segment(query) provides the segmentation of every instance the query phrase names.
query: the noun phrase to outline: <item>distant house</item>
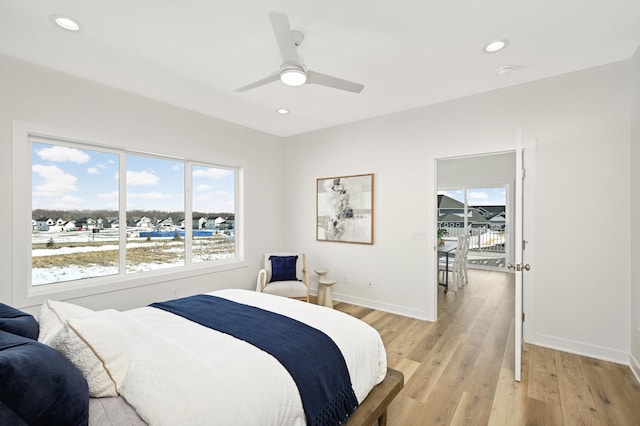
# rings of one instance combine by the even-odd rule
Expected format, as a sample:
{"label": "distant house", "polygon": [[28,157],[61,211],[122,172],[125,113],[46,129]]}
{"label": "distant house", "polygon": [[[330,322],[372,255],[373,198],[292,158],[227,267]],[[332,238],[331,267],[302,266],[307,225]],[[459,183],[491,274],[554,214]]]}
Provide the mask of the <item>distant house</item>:
{"label": "distant house", "polygon": [[489,227],[493,229],[500,230],[504,230],[506,223],[506,205],[485,205],[481,206],[472,206],[489,221]]}
{"label": "distant house", "polygon": [[142,217],[135,221],[135,227],[142,228],[153,228],[153,223],[151,219],[145,216]]}
{"label": "distant house", "polygon": [[479,206],[470,206],[477,210],[481,214],[486,218],[489,219],[499,214],[504,214],[506,209],[506,205],[483,205]]}
{"label": "distant house", "polygon": [[78,229],[76,222],[73,220],[72,220],[65,222],[62,226],[62,230],[67,231],[74,231]]}
{"label": "distant house", "polygon": [[[464,203],[442,194],[438,196],[438,228],[447,228],[451,231],[456,228],[463,229],[465,225],[465,219],[469,228],[480,228],[489,226],[489,220],[474,207],[468,207],[465,218],[465,213]],[[458,235],[450,233],[450,235]]]}
{"label": "distant house", "polygon": [[118,228],[119,226],[119,221],[118,217],[112,217],[114,216],[110,217],[106,217],[102,219],[102,227],[106,229],[109,228]]}
{"label": "distant house", "polygon": [[175,225],[174,221],[172,217],[167,217],[167,218],[160,220],[156,223],[156,227],[174,227]]}
{"label": "distant house", "polygon": [[200,216],[198,217],[193,217],[192,220],[192,229],[206,229],[207,218],[205,217]]}
{"label": "distant house", "polygon": [[97,221],[92,218],[88,217],[84,217],[75,220],[76,225],[76,229],[81,230],[87,231],[88,230],[93,230],[96,226],[96,222]]}
{"label": "distant house", "polygon": [[45,217],[42,217],[35,220],[35,225],[34,230],[41,231],[47,231],[51,228],[50,227],[55,225],[55,221],[53,219]]}
{"label": "distant house", "polygon": [[506,214],[504,211],[493,216],[489,219],[490,224],[490,228],[498,230],[504,230],[506,225]]}
{"label": "distant house", "polygon": [[234,216],[228,216],[226,217],[217,217],[215,220],[215,228],[221,230],[234,229],[235,225],[235,221]]}

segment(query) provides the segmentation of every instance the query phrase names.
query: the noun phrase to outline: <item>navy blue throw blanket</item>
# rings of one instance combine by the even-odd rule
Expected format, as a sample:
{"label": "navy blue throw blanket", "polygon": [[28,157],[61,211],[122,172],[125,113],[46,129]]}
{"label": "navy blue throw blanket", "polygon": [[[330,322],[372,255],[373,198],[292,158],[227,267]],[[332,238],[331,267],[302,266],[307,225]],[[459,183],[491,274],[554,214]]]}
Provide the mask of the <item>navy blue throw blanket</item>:
{"label": "navy blue throw blanket", "polygon": [[150,306],[176,314],[199,324],[219,331],[245,341],[274,356],[287,370],[298,387],[308,425],[336,425],[342,423],[356,409],[358,402],[352,387],[348,370],[342,353],[330,337],[318,330],[299,321],[280,314],[210,295],[197,295],[165,302],[155,303]]}

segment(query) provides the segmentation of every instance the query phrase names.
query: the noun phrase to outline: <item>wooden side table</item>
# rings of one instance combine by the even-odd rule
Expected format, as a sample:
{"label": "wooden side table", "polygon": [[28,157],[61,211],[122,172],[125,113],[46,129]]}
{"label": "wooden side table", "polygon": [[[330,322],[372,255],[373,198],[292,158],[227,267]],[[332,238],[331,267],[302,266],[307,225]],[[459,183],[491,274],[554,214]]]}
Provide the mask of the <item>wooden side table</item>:
{"label": "wooden side table", "polygon": [[325,286],[320,285],[320,282],[328,272],[328,270],[321,269],[317,269],[313,271],[319,276],[319,280],[317,296],[317,304],[320,305],[324,305],[325,291]]}
{"label": "wooden side table", "polygon": [[337,283],[335,279],[325,278],[323,277],[319,279],[319,294],[322,293],[322,299],[318,298],[318,304],[331,308],[333,308],[332,291],[332,286]]}

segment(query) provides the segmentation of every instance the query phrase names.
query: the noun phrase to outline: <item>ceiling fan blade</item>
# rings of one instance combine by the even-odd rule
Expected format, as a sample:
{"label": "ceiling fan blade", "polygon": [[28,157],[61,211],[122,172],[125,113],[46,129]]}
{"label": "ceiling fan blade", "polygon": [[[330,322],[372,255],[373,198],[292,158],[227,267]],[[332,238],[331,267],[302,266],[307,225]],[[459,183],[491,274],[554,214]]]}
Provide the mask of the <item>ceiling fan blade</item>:
{"label": "ceiling fan blade", "polygon": [[347,91],[355,93],[359,93],[364,89],[364,85],[327,75],[309,70],[307,73],[307,83],[316,84],[333,88]]}
{"label": "ceiling fan blade", "polygon": [[297,64],[301,62],[292,34],[289,22],[286,14],[275,12],[270,12],[269,14],[272,26],[280,51],[284,63]]}
{"label": "ceiling fan blade", "polygon": [[280,79],[279,73],[275,73],[267,77],[247,85],[239,88],[234,91],[238,92],[242,92],[247,91],[278,80]]}

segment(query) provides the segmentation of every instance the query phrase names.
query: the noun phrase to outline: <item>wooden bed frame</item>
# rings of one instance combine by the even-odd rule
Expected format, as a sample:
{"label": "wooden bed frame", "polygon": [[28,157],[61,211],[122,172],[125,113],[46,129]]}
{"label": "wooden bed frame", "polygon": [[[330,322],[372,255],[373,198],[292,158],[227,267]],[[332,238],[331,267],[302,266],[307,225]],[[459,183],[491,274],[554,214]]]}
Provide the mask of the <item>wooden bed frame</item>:
{"label": "wooden bed frame", "polygon": [[388,367],[386,376],[384,380],[373,388],[367,397],[347,420],[346,425],[353,426],[362,426],[375,425],[377,420],[378,426],[386,426],[387,418],[387,409],[389,405],[404,386],[404,377],[402,372],[389,368]]}
{"label": "wooden bed frame", "polygon": [[[404,386],[404,378],[401,372],[388,368],[386,377],[382,382],[374,387],[366,398],[349,418],[345,424],[349,426],[367,426],[374,425],[385,426],[387,419],[387,407]],[[90,424],[94,426],[143,426],[147,425],[137,414],[133,408],[121,397],[112,397],[110,398],[90,398]]]}

